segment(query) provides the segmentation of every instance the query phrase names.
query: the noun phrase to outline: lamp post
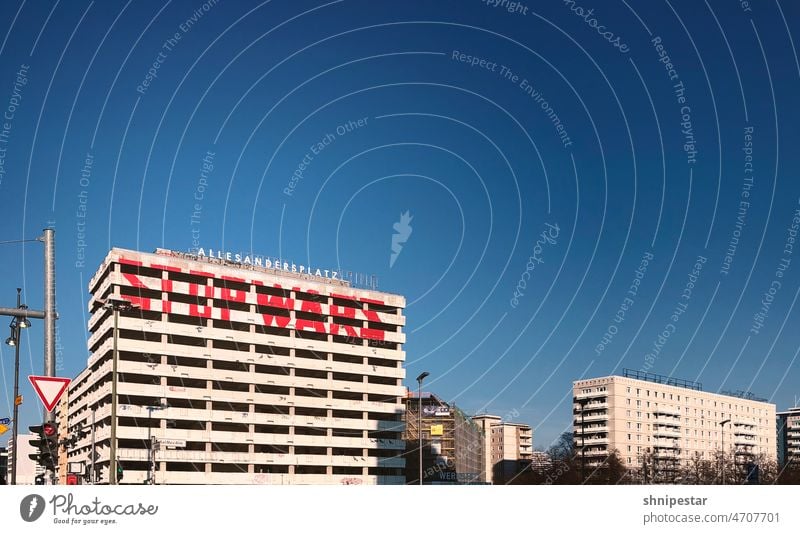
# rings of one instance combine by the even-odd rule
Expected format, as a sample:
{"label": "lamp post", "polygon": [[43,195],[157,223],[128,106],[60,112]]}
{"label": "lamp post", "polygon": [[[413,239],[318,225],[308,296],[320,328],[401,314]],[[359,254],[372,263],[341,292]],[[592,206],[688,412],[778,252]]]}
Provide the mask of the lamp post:
{"label": "lamp post", "polygon": [[111,416],[109,484],[114,485],[118,483],[117,478],[117,462],[116,453],[117,445],[116,441],[117,419],[117,407],[118,401],[117,397],[118,339],[118,319],[120,311],[129,311],[137,307],[130,302],[119,297],[110,297],[105,301],[101,301],[104,308],[112,310],[113,316],[112,384],[112,389],[111,393],[112,397]]}
{"label": "lamp post", "polygon": [[423,479],[422,475],[423,471],[423,451],[422,428],[422,381],[431,374],[428,372],[423,372],[417,377],[418,387],[418,429],[419,451],[419,485],[423,485]]}
{"label": "lamp post", "polygon": [[[16,485],[17,463],[19,455],[18,439],[19,385],[19,359],[21,339],[21,329],[30,327],[32,323],[24,316],[14,316],[10,324],[10,337],[5,341],[7,345],[14,347],[15,353],[14,376],[14,387],[13,396],[14,400],[13,413],[12,417],[13,421],[12,442],[13,452],[10,485]],[[27,306],[21,303],[21,288],[17,288],[17,310],[23,311],[27,310]]]}
{"label": "lamp post", "polygon": [[724,429],[725,425],[731,422],[731,419],[725,419],[719,423],[722,428],[721,444],[722,450],[721,458],[722,474],[722,485],[725,485],[725,450]]}
{"label": "lamp post", "polygon": [[162,410],[168,407],[160,403],[161,404],[147,406],[146,408],[148,412],[148,482],[151,486],[155,484],[155,455],[153,447],[153,442],[151,420],[153,410]]}

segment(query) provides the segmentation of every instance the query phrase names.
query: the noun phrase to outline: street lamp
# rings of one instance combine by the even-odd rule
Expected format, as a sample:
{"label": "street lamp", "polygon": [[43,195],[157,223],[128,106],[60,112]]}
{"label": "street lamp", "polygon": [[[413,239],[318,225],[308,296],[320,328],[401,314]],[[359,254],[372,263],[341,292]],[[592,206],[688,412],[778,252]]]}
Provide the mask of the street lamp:
{"label": "street lamp", "polygon": [[[11,480],[11,485],[16,485],[17,464],[17,460],[19,456],[18,437],[19,387],[19,357],[21,338],[21,329],[31,327],[30,321],[25,316],[13,316],[10,325],[10,335],[4,343],[15,348],[14,383],[14,389],[13,396],[14,400],[13,415],[13,427],[12,436],[13,450]],[[21,288],[17,288],[17,310],[22,311],[27,311],[27,306],[21,303]]]}
{"label": "street lamp", "polygon": [[112,310],[113,316],[113,338],[112,371],[112,393],[111,422],[109,484],[114,485],[118,483],[117,478],[117,462],[116,453],[117,445],[116,441],[117,419],[117,407],[118,401],[117,397],[118,339],[118,319],[120,311],[129,311],[139,306],[119,297],[113,296],[104,301],[100,300],[104,308]]}
{"label": "street lamp", "polygon": [[155,484],[155,455],[153,447],[153,441],[151,421],[152,413],[155,410],[162,410],[167,408],[167,405],[159,403],[158,405],[145,406],[148,412],[148,484],[153,485]]}
{"label": "street lamp", "polygon": [[731,419],[725,419],[719,423],[722,428],[722,437],[721,435],[722,442],[722,446],[721,463],[722,467],[721,472],[722,470],[722,485],[725,485],[725,452],[724,429],[725,425],[731,422]]}
{"label": "street lamp", "polygon": [[422,381],[431,374],[427,371],[420,374],[416,379],[418,383],[418,427],[419,449],[419,485],[423,485],[423,479],[422,475],[423,469],[423,452],[422,429]]}

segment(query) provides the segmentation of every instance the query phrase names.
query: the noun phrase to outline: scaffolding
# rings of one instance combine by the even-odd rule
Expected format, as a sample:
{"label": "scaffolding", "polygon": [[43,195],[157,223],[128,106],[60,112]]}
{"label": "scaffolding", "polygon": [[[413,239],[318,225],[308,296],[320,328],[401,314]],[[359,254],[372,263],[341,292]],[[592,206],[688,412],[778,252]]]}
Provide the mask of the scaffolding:
{"label": "scaffolding", "polygon": [[[406,479],[408,484],[419,484],[419,463],[420,433],[422,440],[423,484],[466,484],[483,482],[483,431],[462,411],[454,404],[449,404],[433,394],[423,393],[421,398],[414,395],[407,396],[405,413],[406,421],[404,437],[406,444]],[[423,412],[420,425],[420,408]]]}

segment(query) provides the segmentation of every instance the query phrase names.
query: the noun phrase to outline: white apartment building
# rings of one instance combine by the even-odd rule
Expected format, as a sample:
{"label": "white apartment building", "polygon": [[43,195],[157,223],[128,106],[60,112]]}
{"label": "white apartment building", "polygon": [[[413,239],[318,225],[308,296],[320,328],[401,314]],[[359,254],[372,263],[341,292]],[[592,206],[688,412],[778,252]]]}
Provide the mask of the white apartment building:
{"label": "white apartment building", "polygon": [[532,455],[533,430],[529,425],[505,422],[498,416],[486,414],[473,416],[472,419],[484,433],[484,459],[486,480],[495,484],[505,483],[531,461]]}
{"label": "white apartment building", "polygon": [[[137,307],[131,311],[118,311],[117,458],[124,471],[122,483],[144,483],[153,469],[155,484],[404,484],[403,404],[405,299],[398,295],[352,287],[336,273],[259,257],[225,253],[191,255],[164,250],[148,253],[113,248],[90,281],[88,365],[70,384],[67,410],[70,432],[91,426],[94,418],[98,482],[109,481],[112,409],[111,395],[115,312],[103,303],[113,299],[125,299]],[[68,452],[69,461],[90,463],[91,441],[89,433]]]}
{"label": "white apartment building", "polygon": [[703,392],[700,384],[626,369],[625,376],[614,376],[574,381],[573,417],[576,452],[585,454],[586,466],[598,466],[613,450],[617,451],[622,462],[627,468],[639,468],[644,461],[651,461],[659,471],[674,469],[694,458],[712,460],[721,449],[737,463],[744,464],[761,454],[772,460],[776,460],[775,405],[768,402],[739,396]]}
{"label": "white apartment building", "polygon": [[[37,435],[29,433],[18,435],[19,451],[19,456],[17,460],[17,475],[16,480],[18,485],[33,485],[37,475],[44,474],[44,470],[33,460],[28,456],[36,453],[37,449],[30,444],[30,441],[38,439]],[[18,452],[14,450],[13,440],[9,439],[7,445],[7,480],[10,485],[11,478],[11,472],[14,455]]]}

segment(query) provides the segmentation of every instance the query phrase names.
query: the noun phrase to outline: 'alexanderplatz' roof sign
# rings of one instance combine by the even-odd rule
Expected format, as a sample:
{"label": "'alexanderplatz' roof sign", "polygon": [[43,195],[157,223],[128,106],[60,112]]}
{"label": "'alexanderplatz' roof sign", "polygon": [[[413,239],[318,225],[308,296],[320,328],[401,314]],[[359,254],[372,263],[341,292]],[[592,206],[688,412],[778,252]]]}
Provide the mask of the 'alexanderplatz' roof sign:
{"label": "'alexanderplatz' roof sign", "polygon": [[366,289],[377,290],[378,282],[377,276],[373,274],[367,274],[339,269],[324,269],[308,264],[299,264],[279,258],[238,252],[236,253],[214,249],[197,248],[188,253],[184,253],[161,249],[157,249],[155,253],[185,257],[201,261],[211,261],[238,266],[249,266],[282,272],[303,278],[321,278],[325,281],[365,288]]}

